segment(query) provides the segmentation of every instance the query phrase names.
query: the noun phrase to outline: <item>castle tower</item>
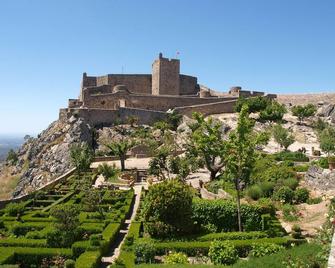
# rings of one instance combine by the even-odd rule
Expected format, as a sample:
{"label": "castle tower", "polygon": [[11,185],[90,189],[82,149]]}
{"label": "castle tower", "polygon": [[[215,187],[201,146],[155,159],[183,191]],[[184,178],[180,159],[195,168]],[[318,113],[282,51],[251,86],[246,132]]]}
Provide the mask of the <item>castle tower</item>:
{"label": "castle tower", "polygon": [[173,59],[163,58],[162,53],[160,53],[159,58],[154,61],[152,65],[152,95],[180,95],[180,61],[177,59]]}

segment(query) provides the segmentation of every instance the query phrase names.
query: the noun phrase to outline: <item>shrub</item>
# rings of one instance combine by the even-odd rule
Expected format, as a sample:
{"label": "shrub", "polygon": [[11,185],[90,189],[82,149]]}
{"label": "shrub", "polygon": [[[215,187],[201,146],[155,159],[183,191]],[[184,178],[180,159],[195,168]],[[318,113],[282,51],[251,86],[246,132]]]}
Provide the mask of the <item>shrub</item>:
{"label": "shrub", "polygon": [[264,197],[268,197],[272,196],[275,184],[273,182],[267,181],[262,182],[258,183],[258,185],[260,188]]}
{"label": "shrub", "polygon": [[99,266],[101,255],[102,254],[98,251],[87,251],[82,254],[79,257],[76,261],[75,266],[77,268],[98,268]]}
{"label": "shrub", "polygon": [[188,262],[187,256],[183,253],[172,253],[164,257],[164,264],[187,264]]}
{"label": "shrub", "polygon": [[310,198],[307,200],[307,204],[318,204],[322,202],[322,197],[316,197],[314,198]]}
{"label": "shrub", "polygon": [[137,263],[150,263],[154,261],[154,259],[156,251],[154,244],[151,242],[140,242],[136,244],[135,245],[135,250],[134,248]]}
{"label": "shrub", "polygon": [[242,108],[243,105],[246,104],[248,105],[248,111],[251,113],[259,112],[265,109],[269,105],[271,105],[271,100],[265,97],[259,96],[252,98],[245,98],[241,97],[238,99],[234,108],[236,112],[240,112]]}
{"label": "shrub", "polygon": [[297,209],[292,205],[286,204],[282,206],[283,215],[285,220],[290,222],[293,221],[297,220],[298,218],[297,213]]}
{"label": "shrub", "polygon": [[100,242],[102,239],[102,235],[100,234],[98,235],[91,235],[90,238],[90,245],[93,246],[100,246]]}
{"label": "shrub", "polygon": [[289,178],[282,181],[282,183],[283,186],[286,186],[293,190],[295,190],[297,187],[299,183],[297,179],[295,178]]}
{"label": "shrub", "polygon": [[280,146],[286,150],[287,150],[290,145],[294,143],[294,138],[292,134],[280,124],[276,124],[273,128],[272,133],[273,131],[273,136],[275,140]]}
{"label": "shrub", "polygon": [[232,244],[228,241],[213,241],[210,246],[208,255],[212,262],[216,265],[224,264],[228,265],[233,264],[239,259],[238,254],[233,244]]}
{"label": "shrub", "polygon": [[312,104],[306,104],[308,105],[300,106],[302,105],[293,106],[291,109],[293,115],[298,117],[299,121],[302,122],[304,118],[306,118],[312,116],[316,113],[316,106]]}
{"label": "shrub", "polygon": [[112,180],[116,178],[120,175],[120,171],[115,165],[114,163],[114,166],[111,166],[105,163],[98,165],[97,172],[98,174],[102,174],[107,180]]}
{"label": "shrub", "polygon": [[267,214],[267,213],[271,215],[275,215],[276,210],[275,206],[270,198],[260,198],[257,203],[258,206],[260,207],[263,214]]}
{"label": "shrub", "polygon": [[324,157],[322,157],[316,161],[313,161],[313,163],[322,168],[327,169],[329,167],[328,158]]}
{"label": "shrub", "polygon": [[308,162],[309,160],[309,159],[304,153],[300,152],[295,152],[285,151],[281,151],[283,152],[275,153],[274,156],[276,161],[289,161],[304,162]]}
{"label": "shrub", "polygon": [[67,259],[69,260],[66,260],[64,264],[65,268],[75,268],[75,261],[71,259]]}
{"label": "shrub", "polygon": [[307,164],[303,165],[297,165],[293,167],[294,171],[299,172],[307,172],[310,166]]}
{"label": "shrub", "polygon": [[10,149],[7,155],[6,161],[12,165],[15,165],[18,161],[18,156],[16,152],[12,149]]}
{"label": "shrub", "polygon": [[259,185],[254,185],[250,186],[247,190],[246,188],[246,192],[247,196],[254,200],[258,200],[259,198],[263,197],[263,192]]}
{"label": "shrub", "polygon": [[284,203],[292,203],[294,195],[294,193],[292,189],[287,186],[282,186],[282,187],[275,191],[273,196],[275,200],[280,201]]}
{"label": "shrub", "polygon": [[260,120],[265,121],[281,121],[284,115],[287,111],[284,105],[277,103],[279,102],[273,101],[272,102],[272,103],[266,107],[263,111],[260,112]]}
{"label": "shrub", "polygon": [[294,198],[296,203],[303,203],[307,202],[307,201],[309,198],[309,190],[306,188],[298,188],[300,189],[296,189],[294,194]]}
{"label": "shrub", "polygon": [[147,225],[149,234],[153,236],[166,237],[181,234],[190,233],[193,228],[193,223],[191,218],[192,214],[192,192],[189,186],[177,180],[170,180],[151,186],[148,192],[144,203],[143,214],[145,220],[148,224]]}
{"label": "shrub", "polygon": [[335,152],[335,128],[331,127],[328,127],[321,132],[319,136],[320,143],[320,147],[322,151],[326,152],[328,154]]}
{"label": "shrub", "polygon": [[275,244],[267,243],[256,243],[252,245],[252,250],[250,251],[250,255],[253,257],[261,257],[266,255],[270,255],[276,253],[281,250],[285,249],[283,246]]}
{"label": "shrub", "polygon": [[243,240],[254,239],[263,238],[267,237],[267,236],[266,232],[255,231],[253,232],[229,232],[217,233],[213,233],[201,236],[196,239],[199,241],[203,241],[222,240]]}
{"label": "shrub", "polygon": [[[224,231],[237,231],[236,221],[237,223],[237,207],[235,201],[216,199],[218,200],[213,200],[195,199],[193,202],[193,220],[199,225],[205,225],[212,224],[216,226],[219,232]],[[246,231],[253,231],[261,229],[261,219],[262,209],[259,205],[242,204],[241,209],[242,223]]]}
{"label": "shrub", "polygon": [[291,234],[293,238],[297,239],[301,239],[302,237],[302,231],[299,225],[295,224],[296,225],[293,225]]}
{"label": "shrub", "polygon": [[27,205],[23,202],[18,202],[20,203],[10,203],[7,205],[6,206],[4,210],[7,215],[10,216],[15,216],[23,214],[23,213],[25,209],[25,205]]}

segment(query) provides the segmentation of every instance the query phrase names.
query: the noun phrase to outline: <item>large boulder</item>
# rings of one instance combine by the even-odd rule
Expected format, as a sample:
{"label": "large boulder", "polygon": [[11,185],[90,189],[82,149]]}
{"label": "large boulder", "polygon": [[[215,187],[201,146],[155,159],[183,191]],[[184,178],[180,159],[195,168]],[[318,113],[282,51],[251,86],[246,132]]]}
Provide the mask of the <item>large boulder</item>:
{"label": "large boulder", "polygon": [[323,169],[320,167],[314,165],[309,168],[305,175],[305,183],[311,187],[317,190],[324,192],[335,191],[335,171],[331,171],[327,169]]}

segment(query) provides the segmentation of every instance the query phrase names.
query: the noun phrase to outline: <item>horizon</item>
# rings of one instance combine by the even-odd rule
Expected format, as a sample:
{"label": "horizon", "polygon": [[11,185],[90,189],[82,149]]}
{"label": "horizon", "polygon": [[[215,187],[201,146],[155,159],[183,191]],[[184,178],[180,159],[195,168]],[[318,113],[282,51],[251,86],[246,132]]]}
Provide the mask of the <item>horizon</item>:
{"label": "horizon", "polygon": [[161,51],[165,57],[174,58],[178,51],[181,62],[181,73],[198,77],[198,83],[225,93],[231,86],[241,86],[246,89],[283,94],[335,93],[335,77],[333,73],[335,66],[335,38],[331,31],[335,25],[335,3],[330,0],[321,2],[315,1],[306,2],[301,0],[274,2],[258,0],[246,5],[244,1],[205,1],[193,2],[172,0],[168,2],[154,1],[113,1],[103,0],[98,3],[91,1],[15,1],[5,0],[2,4],[3,13],[0,19],[0,29],[3,39],[0,43],[0,76],[2,82],[0,86],[2,102],[0,107],[1,135],[24,135],[30,133],[34,136],[58,118],[59,108],[66,107],[68,99],[78,97],[81,78],[83,71],[90,75],[104,75],[110,73],[151,73],[151,64]]}

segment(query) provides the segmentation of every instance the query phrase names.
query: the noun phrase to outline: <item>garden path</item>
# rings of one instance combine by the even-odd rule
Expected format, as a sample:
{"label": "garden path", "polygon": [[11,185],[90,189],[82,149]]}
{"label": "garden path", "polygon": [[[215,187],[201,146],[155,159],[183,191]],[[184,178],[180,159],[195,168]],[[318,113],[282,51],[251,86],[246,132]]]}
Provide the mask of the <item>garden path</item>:
{"label": "garden path", "polygon": [[128,233],[131,222],[135,219],[138,208],[140,203],[140,199],[142,188],[146,186],[146,182],[138,182],[140,183],[135,183],[134,189],[135,193],[135,201],[131,211],[130,216],[126,218],[125,222],[121,228],[117,237],[117,238],[109,252],[108,256],[106,256],[102,257],[101,262],[102,263],[100,267],[103,268],[107,267],[111,264],[115,262],[115,260],[119,257],[121,249],[122,246],[125,240],[127,233]]}

